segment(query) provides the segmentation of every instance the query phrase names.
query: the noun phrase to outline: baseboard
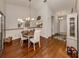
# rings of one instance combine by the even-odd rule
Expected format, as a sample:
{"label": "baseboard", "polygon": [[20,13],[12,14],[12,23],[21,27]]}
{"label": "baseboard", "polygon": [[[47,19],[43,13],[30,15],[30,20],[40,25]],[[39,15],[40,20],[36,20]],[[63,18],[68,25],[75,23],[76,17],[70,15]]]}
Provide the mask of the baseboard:
{"label": "baseboard", "polygon": [[4,44],[8,43],[12,43],[12,41],[19,40],[22,38],[16,38],[18,39],[13,39],[9,42],[5,42],[4,40]]}

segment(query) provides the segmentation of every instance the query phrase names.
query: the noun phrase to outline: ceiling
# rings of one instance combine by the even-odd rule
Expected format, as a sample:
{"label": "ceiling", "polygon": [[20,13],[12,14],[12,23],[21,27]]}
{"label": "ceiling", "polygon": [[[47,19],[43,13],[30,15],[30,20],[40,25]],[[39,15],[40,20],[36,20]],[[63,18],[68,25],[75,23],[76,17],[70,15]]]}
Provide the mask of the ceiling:
{"label": "ceiling", "polygon": [[[42,5],[47,4],[49,8],[53,11],[58,10],[70,8],[72,8],[74,4],[73,3],[74,0],[47,0],[47,2],[46,3],[42,2],[45,0],[32,0],[31,3],[31,7],[32,7],[37,10],[40,10],[42,6]],[[29,4],[29,0],[6,0],[7,3],[19,5],[28,7],[30,3]],[[44,6],[43,5],[43,7],[44,7]]]}

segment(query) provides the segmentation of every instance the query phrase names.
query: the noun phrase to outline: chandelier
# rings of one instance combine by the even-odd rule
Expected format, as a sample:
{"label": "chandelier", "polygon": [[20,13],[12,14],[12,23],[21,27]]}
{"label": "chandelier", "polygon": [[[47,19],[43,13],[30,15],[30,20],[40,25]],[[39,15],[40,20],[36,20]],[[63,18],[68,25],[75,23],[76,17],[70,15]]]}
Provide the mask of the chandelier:
{"label": "chandelier", "polygon": [[23,19],[24,18],[20,18],[16,19],[18,20],[18,22],[24,23],[22,22],[28,21],[32,21],[36,19],[32,18],[31,17],[31,0],[29,0],[29,4],[30,2],[29,7],[29,17],[27,17]]}

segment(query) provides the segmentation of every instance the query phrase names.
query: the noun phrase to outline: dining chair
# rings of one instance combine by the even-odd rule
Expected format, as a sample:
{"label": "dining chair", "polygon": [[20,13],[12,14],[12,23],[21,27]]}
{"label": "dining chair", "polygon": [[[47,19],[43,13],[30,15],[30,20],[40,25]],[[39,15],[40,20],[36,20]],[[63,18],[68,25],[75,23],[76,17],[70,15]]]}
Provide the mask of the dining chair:
{"label": "dining chair", "polygon": [[23,41],[28,39],[27,35],[25,36],[24,37],[25,34],[23,30],[21,33],[21,42],[20,40],[21,46],[23,45]]}
{"label": "dining chair", "polygon": [[34,43],[33,44],[34,52],[35,50],[35,44],[38,43],[39,43],[39,48],[40,46],[40,32],[42,31],[38,30],[35,30],[34,35],[34,37],[32,38],[30,38],[30,42]]}

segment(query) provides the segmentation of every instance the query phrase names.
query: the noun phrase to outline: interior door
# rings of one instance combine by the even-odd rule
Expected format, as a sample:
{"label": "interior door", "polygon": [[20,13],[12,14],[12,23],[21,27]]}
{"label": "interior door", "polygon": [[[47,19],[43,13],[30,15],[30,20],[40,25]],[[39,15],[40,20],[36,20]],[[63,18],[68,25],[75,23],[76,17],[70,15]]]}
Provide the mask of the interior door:
{"label": "interior door", "polygon": [[5,35],[5,21],[4,16],[2,12],[0,12],[0,54],[1,54],[4,48],[3,41],[4,43]]}
{"label": "interior door", "polygon": [[1,38],[2,40],[1,31],[1,13],[0,15],[0,54],[1,52],[2,47],[1,44],[2,46],[1,42],[2,44]]}
{"label": "interior door", "polygon": [[67,20],[66,19],[62,19],[64,20],[60,21],[60,33],[62,33],[66,34],[67,32]]}
{"label": "interior door", "polygon": [[54,32],[54,16],[51,16],[51,33],[53,36]]}

